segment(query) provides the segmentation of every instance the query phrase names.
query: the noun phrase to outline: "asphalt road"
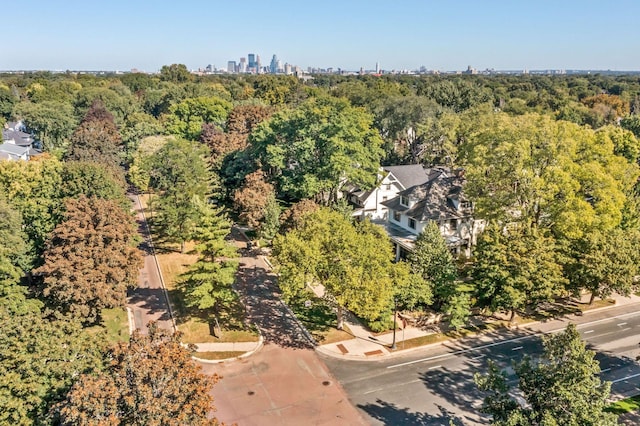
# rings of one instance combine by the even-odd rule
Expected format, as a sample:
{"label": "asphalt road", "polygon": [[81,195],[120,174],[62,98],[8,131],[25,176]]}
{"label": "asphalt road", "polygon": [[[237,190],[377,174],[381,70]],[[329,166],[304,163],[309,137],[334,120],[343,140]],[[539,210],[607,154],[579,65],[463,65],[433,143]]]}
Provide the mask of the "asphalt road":
{"label": "asphalt road", "polygon": [[[410,354],[378,361],[348,361],[323,356],[325,363],[341,383],[353,404],[375,425],[449,425],[450,418],[457,425],[487,424],[488,420],[478,412],[483,398],[473,382],[474,373],[485,373],[488,359],[492,359],[501,367],[508,370],[510,383],[516,385],[517,381],[511,368],[512,362],[520,360],[525,354],[534,357],[542,351],[541,334],[563,330],[568,320],[539,324],[525,329],[505,331],[433,346]],[[640,364],[635,360],[640,354],[640,314],[638,305],[628,305],[569,319],[578,324],[578,329],[591,348],[596,351],[602,369],[601,378],[612,382],[612,395],[616,398],[638,393],[640,386]]]}

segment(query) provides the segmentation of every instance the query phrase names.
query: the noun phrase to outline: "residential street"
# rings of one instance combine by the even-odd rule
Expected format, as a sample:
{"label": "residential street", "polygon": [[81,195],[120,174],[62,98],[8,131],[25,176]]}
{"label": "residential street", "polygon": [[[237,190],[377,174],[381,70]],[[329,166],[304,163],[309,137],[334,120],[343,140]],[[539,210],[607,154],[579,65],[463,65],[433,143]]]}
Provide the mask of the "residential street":
{"label": "residential street", "polygon": [[[247,307],[248,318],[260,328],[266,346],[250,357],[216,364],[202,364],[204,372],[223,377],[213,389],[218,418],[226,422],[244,425],[355,424],[393,424],[448,425],[451,418],[457,424],[471,425],[488,423],[477,411],[482,400],[473,381],[473,373],[485,371],[487,359],[493,359],[501,368],[507,368],[525,354],[534,356],[541,351],[540,334],[564,329],[569,320],[578,324],[579,331],[598,354],[604,379],[613,382],[612,393],[616,398],[638,393],[640,381],[640,367],[635,359],[640,355],[640,314],[637,303],[589,313],[583,316],[537,324],[516,330],[508,330],[419,349],[403,355],[357,361],[332,357],[317,353],[301,328],[280,299],[274,276],[258,251],[241,249],[238,289]],[[133,196],[140,233],[146,238],[141,247],[146,251],[144,267],[140,272],[138,289],[130,293],[129,305],[135,327],[142,328],[151,320],[157,320],[163,328],[172,329],[172,323],[146,227],[137,199]],[[245,247],[244,237],[235,228],[231,237],[239,248]]]}
{"label": "residential street", "polygon": [[[487,424],[478,411],[482,398],[473,382],[473,373],[485,371],[487,359],[493,359],[502,368],[507,368],[527,354],[534,357],[541,352],[540,333],[563,330],[568,322],[561,320],[538,324],[525,329],[506,331],[424,348],[400,357],[388,358],[382,361],[350,361],[322,356],[326,364],[343,385],[351,400],[374,425],[390,424],[449,425],[449,418],[459,425]],[[637,393],[640,388],[640,365],[635,361],[640,352],[640,315],[638,304],[617,307],[572,318],[572,322],[578,323],[578,329],[591,347],[597,351],[597,358],[601,364],[603,380],[613,381],[612,393],[615,398]],[[514,385],[516,376],[509,375]]]}
{"label": "residential street", "polygon": [[161,283],[159,270],[153,252],[153,245],[139,199],[136,195],[128,194],[132,202],[139,233],[144,239],[140,246],[144,253],[144,266],[140,271],[137,288],[128,292],[128,306],[131,311],[132,320],[135,327],[146,333],[146,325],[151,321],[157,321],[162,329],[172,329],[172,321],[167,302],[166,295]]}
{"label": "residential street", "polygon": [[[215,416],[228,424],[237,423],[243,426],[258,425],[367,425],[359,413],[350,403],[344,391],[319,358],[297,322],[280,299],[273,275],[268,272],[268,265],[258,256],[258,252],[241,250],[238,288],[246,304],[250,321],[258,326],[264,338],[265,346],[258,352],[247,358],[215,364],[201,364],[207,374],[217,374],[223,377],[214,388],[212,392],[217,410]],[[146,239],[141,246],[145,251],[144,268],[140,270],[139,287],[130,293],[128,306],[132,309],[134,326],[146,331],[145,325],[152,320],[157,320],[162,328],[171,329],[172,323],[148,234],[146,225],[137,197],[132,196],[140,233]],[[232,236],[237,247],[246,247],[246,242],[238,231],[234,230]]]}
{"label": "residential street", "polygon": [[[250,252],[243,249],[239,274],[239,290],[245,299],[248,316],[252,322],[258,326],[265,339],[265,345],[259,352],[247,358],[218,364],[202,364],[206,372],[219,374],[224,377],[213,389],[218,418],[228,423],[236,422],[242,426],[283,425],[360,425],[367,424],[355,408],[350,404],[346,394],[338,382],[331,374],[316,353],[286,306],[281,302],[273,274],[268,272],[269,268],[255,250]],[[246,245],[235,229],[232,235],[240,247]]]}

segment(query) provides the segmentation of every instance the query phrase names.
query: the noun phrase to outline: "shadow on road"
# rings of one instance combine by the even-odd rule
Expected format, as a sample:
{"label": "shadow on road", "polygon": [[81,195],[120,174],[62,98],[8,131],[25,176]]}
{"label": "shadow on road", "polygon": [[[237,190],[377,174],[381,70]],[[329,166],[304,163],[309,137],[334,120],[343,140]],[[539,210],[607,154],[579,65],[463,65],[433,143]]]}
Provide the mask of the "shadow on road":
{"label": "shadow on road", "polygon": [[139,309],[145,310],[147,315],[152,315],[160,312],[163,314],[156,320],[165,321],[170,321],[171,317],[168,311],[164,293],[164,290],[160,288],[143,288],[139,287],[128,292],[128,304],[134,306]]}
{"label": "shadow on road", "polygon": [[358,407],[363,410],[370,416],[386,425],[419,425],[423,426],[432,425],[447,425],[452,424],[458,426],[465,425],[462,421],[451,412],[440,406],[438,406],[440,413],[436,415],[418,412],[411,412],[406,408],[399,408],[394,404],[378,399],[375,404],[359,404]]}
{"label": "shadow on road", "polygon": [[260,329],[266,343],[272,343],[284,347],[306,349],[313,347],[304,335],[298,323],[292,316],[280,298],[280,292],[275,281],[276,276],[263,268],[255,265],[250,265],[248,261],[244,261],[241,265],[238,272],[238,291],[242,294],[247,310],[247,318]]}
{"label": "shadow on road", "polygon": [[[535,362],[543,351],[542,337],[529,330],[512,330],[506,332],[485,334],[485,336],[501,339],[517,339],[511,343],[475,349],[470,349],[480,345],[476,339],[467,339],[446,344],[453,351],[463,351],[457,355],[464,359],[462,369],[435,368],[419,374],[426,388],[434,394],[451,404],[462,412],[478,413],[482,401],[486,394],[478,389],[474,382],[474,373],[486,374],[488,360],[493,360],[499,368],[507,371],[508,384],[513,389],[518,389],[518,378],[513,372],[513,366],[528,354]],[[636,358],[607,352],[587,343],[587,348],[596,352],[595,358],[600,362],[601,376],[612,383],[612,399],[619,399],[621,395],[627,396],[640,393],[640,388],[636,381],[630,380],[640,374],[640,366]]]}

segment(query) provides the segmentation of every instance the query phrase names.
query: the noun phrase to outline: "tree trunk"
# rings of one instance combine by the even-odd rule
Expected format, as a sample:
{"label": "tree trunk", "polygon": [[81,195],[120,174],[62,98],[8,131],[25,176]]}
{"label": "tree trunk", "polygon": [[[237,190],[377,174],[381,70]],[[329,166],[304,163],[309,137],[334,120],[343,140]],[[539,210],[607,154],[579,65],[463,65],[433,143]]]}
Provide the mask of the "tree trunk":
{"label": "tree trunk", "polygon": [[592,305],[596,296],[596,292],[594,291],[592,291],[590,296],[589,305]]}
{"label": "tree trunk", "polygon": [[343,309],[339,304],[337,307],[337,329],[342,331],[344,324],[343,314],[344,315]]}
{"label": "tree trunk", "polygon": [[513,310],[512,308],[510,317],[509,322],[513,322],[515,317],[516,312],[514,308]]}
{"label": "tree trunk", "polygon": [[181,242],[181,254],[184,254],[185,252],[185,242],[183,239]]}

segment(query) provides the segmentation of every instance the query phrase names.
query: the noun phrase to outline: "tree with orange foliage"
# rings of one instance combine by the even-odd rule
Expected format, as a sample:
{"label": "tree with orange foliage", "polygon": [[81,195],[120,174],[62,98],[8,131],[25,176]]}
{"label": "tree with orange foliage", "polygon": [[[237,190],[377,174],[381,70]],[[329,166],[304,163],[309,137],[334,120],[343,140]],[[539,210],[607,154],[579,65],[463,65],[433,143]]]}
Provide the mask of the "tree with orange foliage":
{"label": "tree with orange foliage", "polygon": [[126,290],[135,285],[141,262],[140,252],[133,243],[136,232],[131,216],[114,201],[82,196],[79,199],[67,199],[64,221],[55,228],[49,240],[44,253],[44,265],[34,271],[43,276],[43,295],[49,299],[56,308],[65,313],[69,313],[89,323],[98,320],[101,308],[123,307],[126,302]]}
{"label": "tree with orange foliage", "polygon": [[129,342],[121,342],[109,351],[107,369],[95,375],[85,374],[79,378],[70,390],[65,401],[60,406],[61,425],[132,425],[149,426],[172,425],[203,425],[212,426],[221,424],[214,418],[209,418],[209,413],[215,409],[210,391],[219,377],[205,375],[191,357],[191,350],[182,346],[178,334],[159,329],[156,323],[148,324],[148,335],[143,335],[138,331],[134,332]]}

